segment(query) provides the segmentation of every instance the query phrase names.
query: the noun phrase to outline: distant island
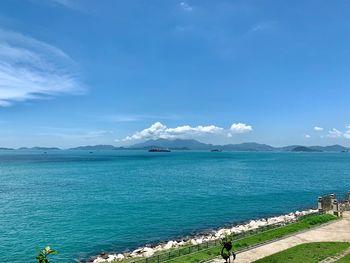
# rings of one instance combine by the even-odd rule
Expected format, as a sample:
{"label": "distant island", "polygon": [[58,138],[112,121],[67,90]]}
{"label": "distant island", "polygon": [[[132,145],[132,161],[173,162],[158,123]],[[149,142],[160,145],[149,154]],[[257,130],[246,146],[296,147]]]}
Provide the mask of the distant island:
{"label": "distant island", "polygon": [[[274,147],[266,144],[262,144],[251,142],[237,144],[217,145],[204,143],[191,139],[176,139],[172,140],[166,139],[158,139],[156,140],[150,140],[140,143],[123,147],[119,147],[111,145],[95,145],[81,146],[68,149],[67,150],[95,151],[110,150],[148,150],[156,148],[161,149],[168,149],[172,151],[184,151],[195,150],[220,152],[221,151],[240,151],[263,152],[341,152],[346,153],[350,151],[350,148],[339,145],[321,146],[313,146],[293,145],[282,147]],[[0,148],[0,150],[6,151],[11,150],[47,151],[60,150],[60,148],[54,147],[34,147],[30,148],[24,147],[18,149],[6,148]]]}
{"label": "distant island", "polygon": [[302,146],[298,146],[292,149],[293,152],[322,152],[321,150],[311,149],[313,148]]}

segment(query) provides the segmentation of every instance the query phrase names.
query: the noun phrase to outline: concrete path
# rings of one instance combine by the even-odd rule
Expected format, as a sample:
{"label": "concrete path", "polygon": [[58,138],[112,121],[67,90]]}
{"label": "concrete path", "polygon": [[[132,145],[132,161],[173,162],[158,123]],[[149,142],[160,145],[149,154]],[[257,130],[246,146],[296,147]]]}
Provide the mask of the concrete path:
{"label": "concrete path", "polygon": [[319,262],[320,263],[331,263],[335,262],[349,254],[350,254],[350,248],[347,249],[342,252],[337,254],[337,255],[329,257]]}
{"label": "concrete path", "polygon": [[[233,263],[249,263],[254,261],[276,253],[303,243],[318,242],[350,242],[350,212],[345,212],[342,219],[338,221],[298,234],[264,245],[263,245],[241,253],[238,253],[236,259]],[[223,263],[224,261],[218,258],[207,262],[208,263]]]}

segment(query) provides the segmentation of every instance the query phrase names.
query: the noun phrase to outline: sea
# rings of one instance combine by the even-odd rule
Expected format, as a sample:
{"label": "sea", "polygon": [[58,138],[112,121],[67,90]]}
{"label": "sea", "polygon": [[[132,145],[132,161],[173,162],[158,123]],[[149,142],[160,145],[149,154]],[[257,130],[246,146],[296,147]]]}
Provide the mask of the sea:
{"label": "sea", "polygon": [[5,150],[0,152],[0,262],[22,263],[35,262],[36,253],[48,244],[58,251],[58,255],[52,256],[52,262],[80,262],[103,251],[108,252],[120,252],[129,251],[141,246],[184,237],[252,219],[268,217],[305,209],[317,206],[317,196],[335,192],[339,198],[343,198],[350,188],[350,153],[311,153],[283,152],[223,152],[177,151],[166,153],[151,153],[146,151],[132,150],[98,151],[58,150],[47,151]]}

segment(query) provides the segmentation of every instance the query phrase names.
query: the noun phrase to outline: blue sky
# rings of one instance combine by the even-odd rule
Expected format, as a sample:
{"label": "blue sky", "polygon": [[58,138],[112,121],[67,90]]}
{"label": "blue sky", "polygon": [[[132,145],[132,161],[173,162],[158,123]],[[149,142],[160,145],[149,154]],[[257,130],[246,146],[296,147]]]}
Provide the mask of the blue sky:
{"label": "blue sky", "polygon": [[254,141],[278,146],[292,144],[316,145],[341,144],[350,146],[350,3],[345,0],[334,1],[228,0],[156,0],[101,1],[93,0],[1,0],[0,5],[0,147],[33,146],[37,145],[66,147],[91,144],[130,144],[153,138],[194,138],[202,141],[222,144]]}

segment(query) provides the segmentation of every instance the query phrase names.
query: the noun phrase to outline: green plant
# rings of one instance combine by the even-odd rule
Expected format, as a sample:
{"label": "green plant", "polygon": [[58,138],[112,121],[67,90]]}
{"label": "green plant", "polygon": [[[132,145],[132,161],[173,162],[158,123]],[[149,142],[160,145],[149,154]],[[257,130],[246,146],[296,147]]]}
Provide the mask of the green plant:
{"label": "green plant", "polygon": [[38,261],[38,263],[49,263],[48,256],[52,254],[57,254],[57,251],[55,250],[51,250],[50,246],[46,246],[44,249],[39,252],[36,258]]}

